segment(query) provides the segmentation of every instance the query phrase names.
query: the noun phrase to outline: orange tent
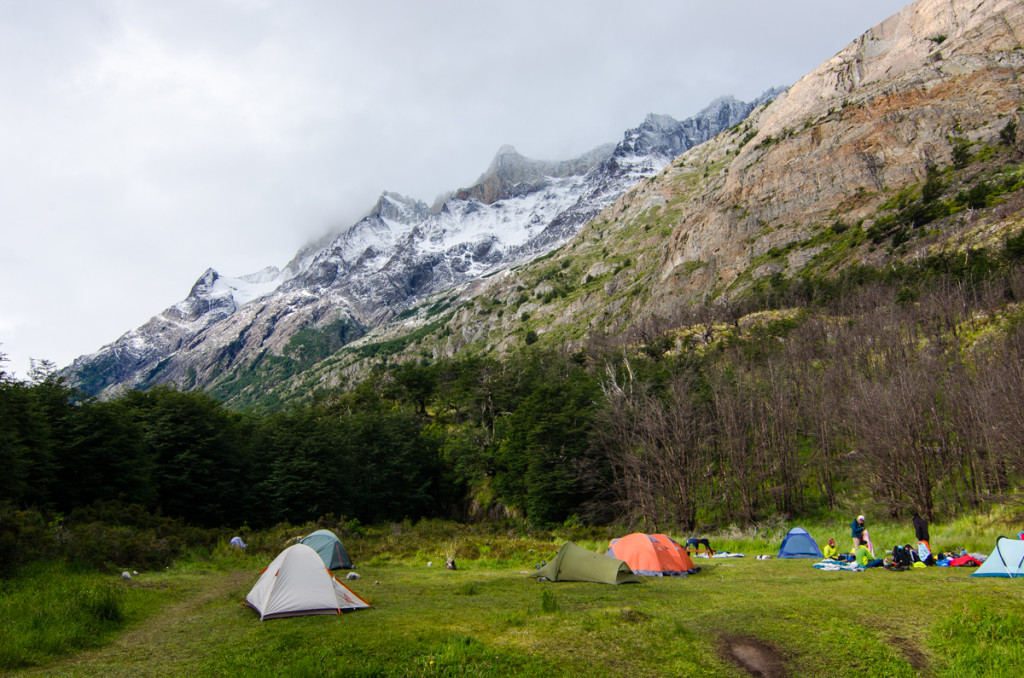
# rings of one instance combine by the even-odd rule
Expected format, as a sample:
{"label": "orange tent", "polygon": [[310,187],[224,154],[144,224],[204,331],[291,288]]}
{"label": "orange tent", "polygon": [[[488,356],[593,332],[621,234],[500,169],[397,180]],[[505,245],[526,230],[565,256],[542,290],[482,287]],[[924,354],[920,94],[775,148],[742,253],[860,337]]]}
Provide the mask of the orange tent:
{"label": "orange tent", "polygon": [[[634,533],[610,542],[606,555],[622,560],[627,563],[634,573],[647,576],[682,575],[697,571],[684,549],[665,535],[649,535],[642,533]],[[668,547],[663,540],[668,540]]]}
{"label": "orange tent", "polygon": [[655,534],[651,537],[659,542],[671,552],[677,556],[683,571],[693,573],[698,570],[695,566],[686,549],[676,541],[664,534]]}

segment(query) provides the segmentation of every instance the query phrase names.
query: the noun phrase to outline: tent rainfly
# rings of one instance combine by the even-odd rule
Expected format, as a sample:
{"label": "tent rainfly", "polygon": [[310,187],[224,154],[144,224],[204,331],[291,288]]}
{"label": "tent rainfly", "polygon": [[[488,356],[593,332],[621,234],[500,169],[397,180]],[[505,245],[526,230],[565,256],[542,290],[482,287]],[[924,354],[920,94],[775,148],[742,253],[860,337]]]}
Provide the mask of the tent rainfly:
{"label": "tent rainfly", "polygon": [[1020,578],[1024,579],[1024,541],[1007,538],[1002,536],[997,539],[995,547],[991,554],[971,576],[976,577],[999,577],[1015,579]]}
{"label": "tent rainfly", "polygon": [[813,558],[822,559],[823,555],[817,544],[805,529],[797,527],[790,530],[783,540],[778,553],[778,558]]}
{"label": "tent rainfly", "polygon": [[260,616],[260,620],[284,617],[327,614],[340,614],[346,611],[368,608],[369,604],[335,578],[325,567],[319,555],[310,547],[303,544],[296,544],[282,551],[262,573],[258,581],[246,597],[245,605],[252,607]]}
{"label": "tent rainfly", "polygon": [[686,548],[667,535],[658,533],[650,536],[660,543],[678,558],[679,562],[688,574],[693,574],[699,572],[700,568],[695,566],[688,553]]}
{"label": "tent rainfly", "polygon": [[318,530],[300,539],[300,543],[310,546],[319,554],[326,567],[331,570],[343,568],[352,569],[354,565],[348,553],[336,535],[328,530]]}
{"label": "tent rainfly", "polygon": [[[624,537],[611,540],[606,556],[620,559],[626,563],[635,574],[647,576],[685,575],[696,570],[685,550],[665,535],[649,535],[642,533],[633,533]],[[679,548],[670,548],[671,544]]]}
{"label": "tent rainfly", "polygon": [[530,575],[541,581],[572,581],[605,583],[609,584],[638,583],[642,581],[634,574],[626,563],[621,560],[586,550],[568,541],[558,551],[552,560]]}

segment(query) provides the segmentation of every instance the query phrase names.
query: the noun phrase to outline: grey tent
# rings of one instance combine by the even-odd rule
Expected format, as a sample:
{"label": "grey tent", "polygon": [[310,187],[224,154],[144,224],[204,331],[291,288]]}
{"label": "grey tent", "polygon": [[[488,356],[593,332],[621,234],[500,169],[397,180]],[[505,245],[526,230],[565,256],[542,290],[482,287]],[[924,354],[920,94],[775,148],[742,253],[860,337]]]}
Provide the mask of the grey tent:
{"label": "grey tent", "polygon": [[295,544],[279,554],[263,572],[247,596],[244,604],[256,610],[261,620],[306,615],[332,615],[370,607],[369,603],[333,577],[313,549],[303,544]]}
{"label": "grey tent", "polygon": [[568,541],[558,551],[552,560],[531,574],[539,580],[595,582],[611,584],[640,583],[642,580],[634,574],[627,564],[622,560],[586,550]]}
{"label": "grey tent", "polygon": [[1014,579],[1019,578],[1024,579],[1024,541],[1005,537],[999,537],[991,554],[971,576],[976,577],[1001,577]]}
{"label": "grey tent", "polygon": [[348,553],[335,534],[328,530],[318,530],[301,539],[300,542],[314,549],[322,559],[326,567],[331,570],[342,568],[352,569],[354,565]]}

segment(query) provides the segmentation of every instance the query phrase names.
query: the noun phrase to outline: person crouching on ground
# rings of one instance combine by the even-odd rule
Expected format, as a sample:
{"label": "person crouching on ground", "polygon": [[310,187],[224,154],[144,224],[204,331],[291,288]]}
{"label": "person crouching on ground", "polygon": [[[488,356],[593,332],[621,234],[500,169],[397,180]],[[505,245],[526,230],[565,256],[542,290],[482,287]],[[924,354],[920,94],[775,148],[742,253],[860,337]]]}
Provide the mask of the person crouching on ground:
{"label": "person crouching on ground", "polygon": [[691,547],[694,549],[694,553],[698,553],[702,545],[706,551],[708,556],[714,555],[715,551],[711,549],[708,538],[698,538],[694,537],[688,539],[686,543],[686,548],[688,552]]}
{"label": "person crouching on ground", "polygon": [[867,547],[866,543],[862,542],[857,549],[856,556],[857,563],[860,567],[865,568],[880,567],[884,565],[884,559],[874,559]]}
{"label": "person crouching on ground", "polygon": [[829,538],[827,543],[822,551],[824,559],[839,560],[840,558],[839,553],[834,538]]}

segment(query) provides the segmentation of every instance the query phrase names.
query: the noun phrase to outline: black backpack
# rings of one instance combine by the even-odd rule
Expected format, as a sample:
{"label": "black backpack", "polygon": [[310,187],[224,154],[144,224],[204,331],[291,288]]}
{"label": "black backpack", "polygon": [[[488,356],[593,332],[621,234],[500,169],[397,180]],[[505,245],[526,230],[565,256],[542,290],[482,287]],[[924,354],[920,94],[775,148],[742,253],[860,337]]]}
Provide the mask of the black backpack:
{"label": "black backpack", "polygon": [[892,562],[896,565],[908,568],[912,566],[912,558],[910,553],[904,546],[896,545],[893,549],[893,558]]}

